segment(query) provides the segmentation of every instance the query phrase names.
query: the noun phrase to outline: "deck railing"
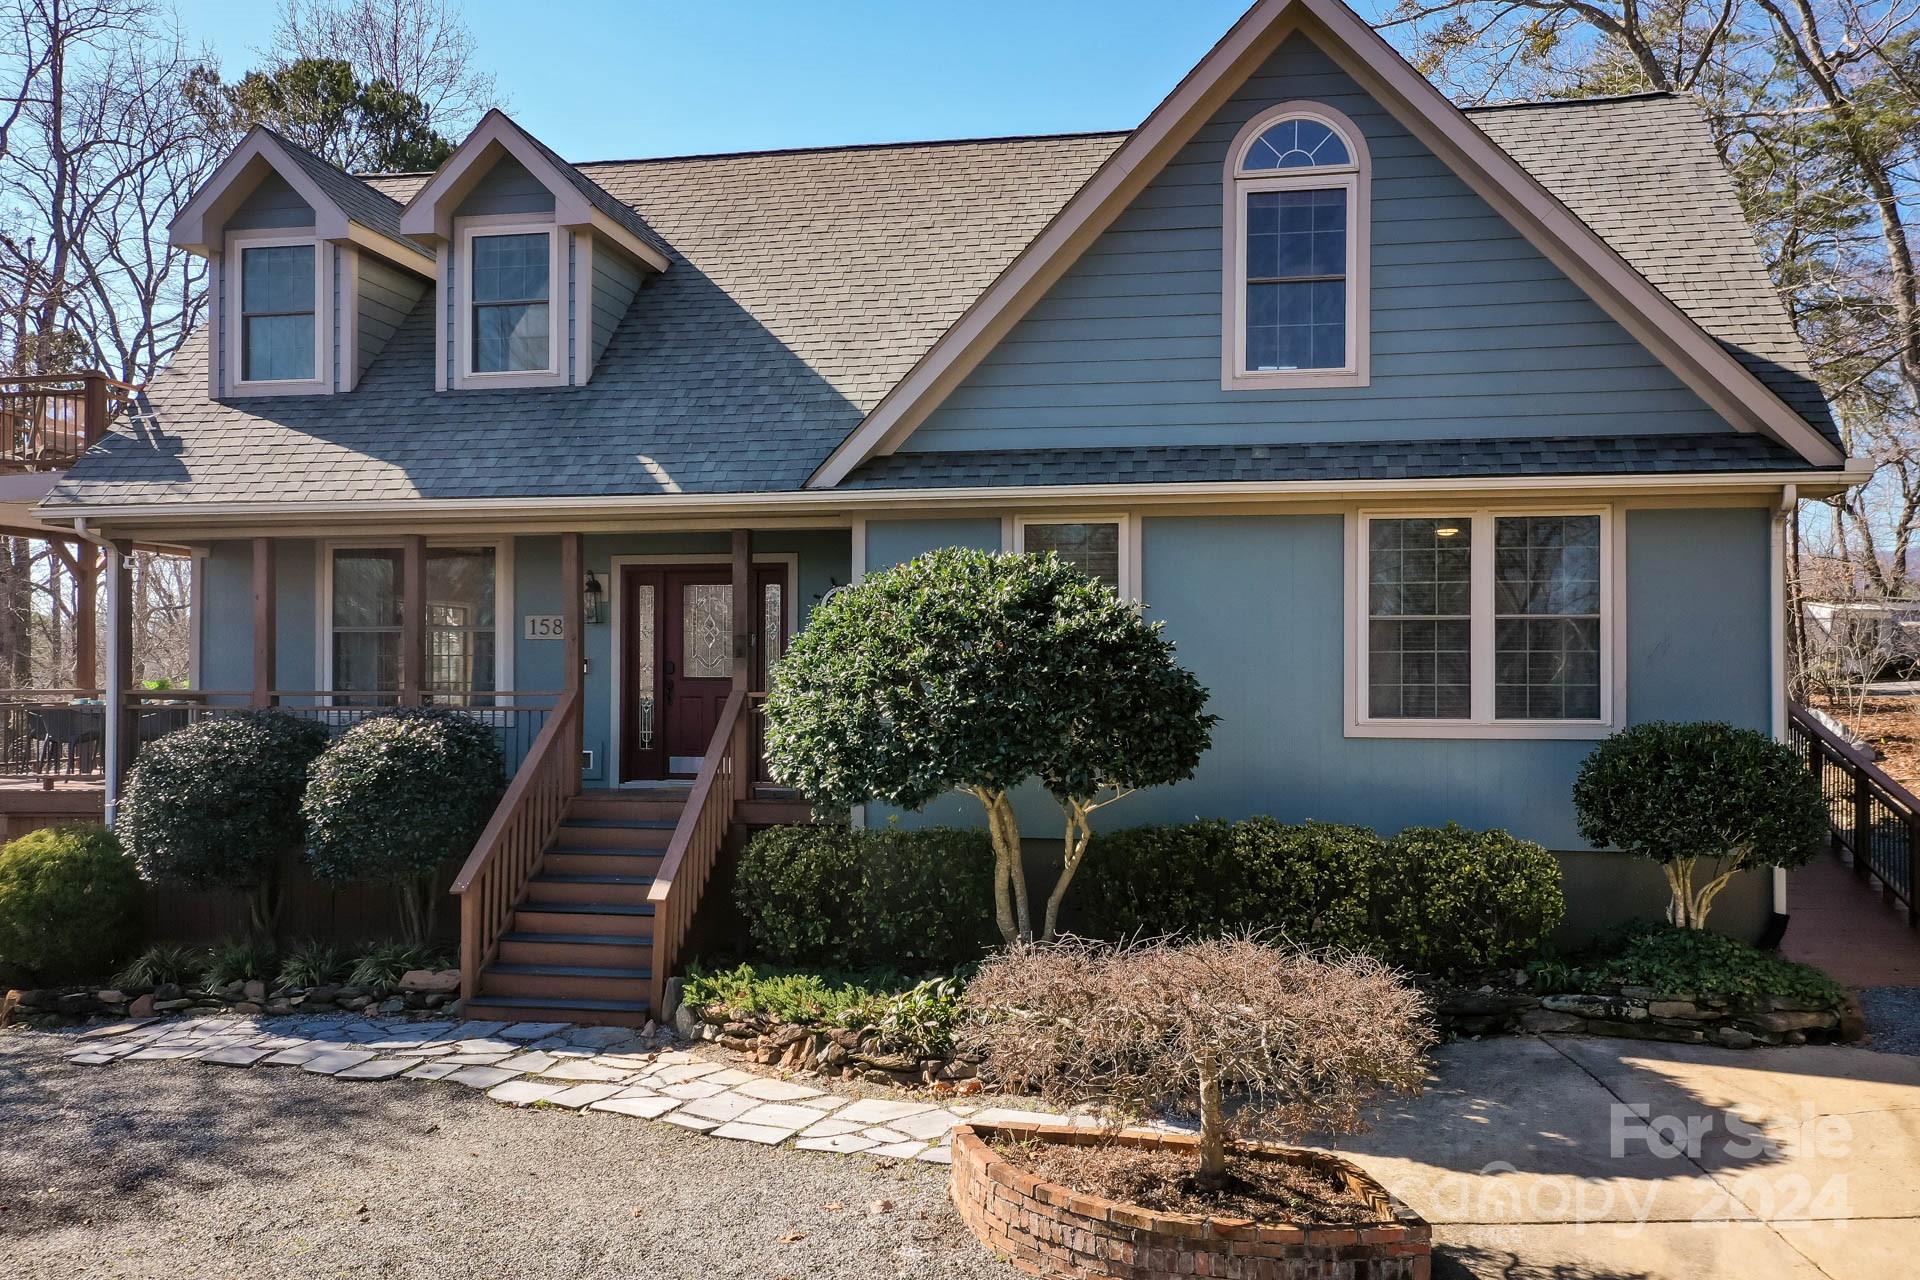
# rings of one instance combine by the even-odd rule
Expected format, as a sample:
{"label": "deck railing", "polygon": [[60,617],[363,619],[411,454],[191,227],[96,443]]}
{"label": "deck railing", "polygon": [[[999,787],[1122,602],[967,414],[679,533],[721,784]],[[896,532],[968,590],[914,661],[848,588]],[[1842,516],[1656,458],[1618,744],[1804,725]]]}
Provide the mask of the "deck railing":
{"label": "deck railing", "polygon": [[1915,890],[1915,850],[1920,847],[1920,799],[1874,764],[1867,754],[1840,737],[1804,707],[1796,704],[1789,709],[1789,741],[1807,760],[1827,801],[1833,849],[1848,858],[1856,875],[1865,881],[1878,881],[1885,899],[1904,905],[1909,924],[1920,924],[1920,907]]}
{"label": "deck railing", "polygon": [[103,753],[101,748],[106,712],[99,689],[0,689],[0,776],[23,776],[99,778],[103,771]]}
{"label": "deck railing", "polygon": [[45,375],[0,379],[0,473],[65,470],[106,431],[112,419],[125,409],[137,389],[109,378],[104,374],[90,371],[65,375]]}
{"label": "deck railing", "polygon": [[728,696],[675,830],[648,894],[654,909],[650,991],[651,1009],[664,1009],[665,983],[679,963],[705,887],[730,832],[738,803],[745,796],[753,776],[754,713],[760,697],[737,688]]}
{"label": "deck railing", "polygon": [[564,692],[525,756],[468,859],[450,888],[460,900],[462,992],[470,997],[479,991],[479,973],[491,962],[506,927],[580,787],[581,696],[577,690]]}

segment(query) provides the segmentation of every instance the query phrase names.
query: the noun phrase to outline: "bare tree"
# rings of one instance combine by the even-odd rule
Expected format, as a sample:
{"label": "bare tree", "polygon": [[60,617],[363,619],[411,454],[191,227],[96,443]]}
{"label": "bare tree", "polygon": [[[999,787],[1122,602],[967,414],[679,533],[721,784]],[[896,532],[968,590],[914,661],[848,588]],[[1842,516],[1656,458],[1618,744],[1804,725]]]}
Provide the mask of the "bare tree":
{"label": "bare tree", "polygon": [[478,69],[477,44],[458,6],[443,0],[284,0],[274,43],[282,55],[298,59],[334,59],[348,63],[365,81],[384,81],[400,93],[419,100],[432,127],[456,139],[466,132],[486,110],[501,103],[494,77]]}

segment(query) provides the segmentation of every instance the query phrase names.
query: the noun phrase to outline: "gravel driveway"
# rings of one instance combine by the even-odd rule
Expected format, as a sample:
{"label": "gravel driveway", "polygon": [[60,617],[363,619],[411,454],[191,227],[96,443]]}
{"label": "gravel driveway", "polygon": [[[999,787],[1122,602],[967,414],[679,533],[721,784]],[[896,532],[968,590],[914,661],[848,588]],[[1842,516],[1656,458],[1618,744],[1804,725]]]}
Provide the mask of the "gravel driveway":
{"label": "gravel driveway", "polygon": [[900,1277],[1005,1279],[1012,1273],[975,1243],[945,1200],[945,1168],[753,1147],[605,1114],[506,1109],[455,1085],[354,1085],[298,1071],[189,1071],[169,1063],[121,1063],[109,1071],[69,1065],[39,1037],[0,1035],[0,1273],[23,1280],[76,1277],[468,1277],[583,1280],[588,1277]]}

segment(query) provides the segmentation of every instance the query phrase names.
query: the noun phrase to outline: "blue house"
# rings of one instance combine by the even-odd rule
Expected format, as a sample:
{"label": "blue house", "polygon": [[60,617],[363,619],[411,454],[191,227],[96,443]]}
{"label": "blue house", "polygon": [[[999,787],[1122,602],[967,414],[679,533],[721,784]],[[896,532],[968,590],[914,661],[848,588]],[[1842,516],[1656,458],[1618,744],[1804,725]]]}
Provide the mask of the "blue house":
{"label": "blue house", "polygon": [[[570,164],[496,111],[433,174],[350,176],[263,129],[249,136],[172,228],[213,269],[210,319],[132,415],[53,487],[38,514],[112,541],[189,548],[200,564],[197,696],[206,709],[270,703],[344,724],[378,702],[448,701],[498,724],[516,777],[491,828],[458,880],[470,1008],[641,1019],[677,960],[708,872],[730,828],[805,812],[758,783],[753,709],[770,667],[827,592],[936,546],[1060,552],[1163,621],[1223,719],[1197,777],[1110,810],[1111,825],[1210,816],[1501,826],[1562,852],[1572,912],[1588,925],[1665,900],[1658,874],[1584,848],[1568,787],[1593,742],[1635,721],[1710,718],[1784,732],[1782,523],[1795,502],[1859,482],[1695,106],[1664,93],[1459,110],[1336,0],[1261,0],[1133,131]],[[1722,898],[1722,927],[1753,929],[1784,889],[1756,876]],[[142,733],[139,715],[114,718],[108,757],[123,766]],[[124,636],[127,592],[119,574],[109,598]],[[123,643],[109,697],[128,701]],[[959,803],[914,820],[975,820]]]}

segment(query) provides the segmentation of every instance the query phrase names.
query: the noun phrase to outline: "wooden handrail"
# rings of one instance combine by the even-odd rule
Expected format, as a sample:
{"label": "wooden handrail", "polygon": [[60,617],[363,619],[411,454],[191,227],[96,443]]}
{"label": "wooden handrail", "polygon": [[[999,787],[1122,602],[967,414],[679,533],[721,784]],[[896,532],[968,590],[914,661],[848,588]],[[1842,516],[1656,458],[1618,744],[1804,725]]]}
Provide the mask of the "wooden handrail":
{"label": "wooden handrail", "polygon": [[89,447],[106,434],[110,422],[139,389],[95,371],[78,371],[68,374],[36,375],[0,378],[0,469],[35,471],[61,470],[71,465]]}
{"label": "wooden handrail", "polygon": [[462,994],[466,1000],[478,995],[478,975],[492,959],[502,933],[540,865],[546,849],[580,789],[578,742],[582,702],[579,690],[567,690],[554,707],[452,885],[451,892],[460,899]]}
{"label": "wooden handrail", "polygon": [[1916,892],[1916,853],[1920,853],[1920,798],[1874,763],[1869,755],[1833,731],[1803,705],[1789,705],[1789,737],[1802,750],[1826,800],[1833,846],[1848,853],[1857,876],[1880,880],[1884,898],[1904,904],[1910,924],[1920,924],[1920,892]]}
{"label": "wooden handrail", "polygon": [[650,995],[656,1015],[664,1006],[666,981],[678,964],[702,893],[727,837],[750,768],[743,763],[749,740],[750,718],[743,713],[750,697],[744,688],[734,688],[725,703],[676,828],[648,893],[654,908]]}

